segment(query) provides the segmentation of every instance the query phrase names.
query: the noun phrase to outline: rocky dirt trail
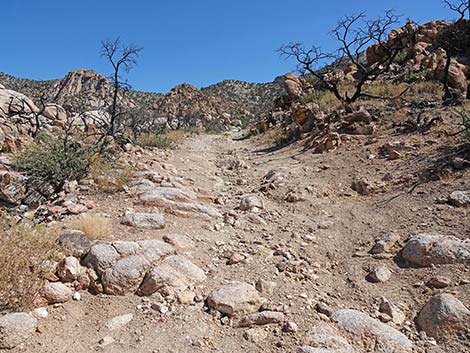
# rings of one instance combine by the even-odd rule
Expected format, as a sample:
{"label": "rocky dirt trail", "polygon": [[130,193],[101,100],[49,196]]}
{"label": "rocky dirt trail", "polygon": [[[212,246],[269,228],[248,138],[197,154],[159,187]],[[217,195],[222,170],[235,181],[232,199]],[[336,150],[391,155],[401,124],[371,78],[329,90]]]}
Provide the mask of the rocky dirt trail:
{"label": "rocky dirt trail", "polygon": [[[114,220],[114,238],[86,250],[81,264],[94,269],[105,294],[94,295],[82,290],[80,300],[50,305],[48,318],[40,320],[38,331],[12,352],[259,352],[339,353],[344,352],[469,352],[468,320],[470,312],[459,302],[470,303],[469,243],[467,239],[470,228],[467,209],[434,202],[447,197],[455,189],[445,185],[431,184],[410,195],[394,189],[362,196],[349,188],[358,175],[376,176],[400,171],[394,162],[368,160],[361,141],[352,141],[345,150],[315,156],[297,146],[271,151],[265,150],[254,140],[237,140],[237,134],[230,136],[201,135],[187,140],[175,151],[154,153],[136,152],[132,156],[142,170],[126,192],[107,196],[88,194],[98,205],[94,212],[106,214]],[[422,251],[410,248],[407,264],[397,255],[409,238],[419,233],[444,234],[451,243],[434,250],[428,243]],[[436,339],[418,331],[415,318],[436,337],[449,335],[454,338],[436,344]],[[440,310],[440,304],[452,318],[434,319],[431,314]],[[420,316],[421,309],[432,298],[436,298],[429,314]],[[423,257],[432,263],[432,267],[420,267]],[[469,190],[469,182],[462,182],[458,190]],[[439,244],[439,240],[431,236],[430,244]],[[151,239],[158,242],[138,242]]]}

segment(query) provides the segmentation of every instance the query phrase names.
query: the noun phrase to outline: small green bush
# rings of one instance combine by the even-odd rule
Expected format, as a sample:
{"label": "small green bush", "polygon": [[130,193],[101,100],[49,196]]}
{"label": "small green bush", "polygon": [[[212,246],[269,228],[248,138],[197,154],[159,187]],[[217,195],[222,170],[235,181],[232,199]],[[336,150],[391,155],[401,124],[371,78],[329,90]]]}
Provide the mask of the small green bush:
{"label": "small green bush", "polygon": [[67,180],[80,180],[88,174],[91,159],[97,152],[95,147],[90,147],[85,143],[74,140],[66,142],[56,138],[51,138],[45,143],[38,142],[31,145],[26,148],[17,155],[14,162],[15,169],[24,172],[29,176],[51,185],[56,191],[60,191]]}
{"label": "small green bush", "polygon": [[395,57],[393,61],[398,64],[401,65],[405,64],[408,60],[410,56],[409,50],[405,48],[405,49],[400,50]]}

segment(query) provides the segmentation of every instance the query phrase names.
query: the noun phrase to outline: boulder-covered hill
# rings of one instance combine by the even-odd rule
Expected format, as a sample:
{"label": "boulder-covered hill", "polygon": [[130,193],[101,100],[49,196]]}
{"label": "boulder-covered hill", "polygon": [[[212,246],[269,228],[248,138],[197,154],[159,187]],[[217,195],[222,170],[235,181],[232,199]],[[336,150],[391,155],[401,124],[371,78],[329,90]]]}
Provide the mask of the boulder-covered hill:
{"label": "boulder-covered hill", "polygon": [[[200,89],[187,84],[178,85],[167,94],[136,91],[132,90],[127,93],[128,105],[140,107],[153,112],[153,116],[175,119],[196,120],[208,116],[216,119],[228,114],[233,117],[244,115],[253,116],[263,114],[271,109],[274,99],[284,93],[283,85],[281,81],[277,79],[273,82],[267,83],[252,83],[233,80],[228,80]],[[82,69],[69,72],[63,79],[39,81],[14,77],[0,72],[0,83],[7,88],[20,92],[37,101],[44,94],[47,101],[63,105],[66,109],[78,104],[85,104],[90,108],[97,108],[110,94],[112,88],[108,79],[96,71]]]}

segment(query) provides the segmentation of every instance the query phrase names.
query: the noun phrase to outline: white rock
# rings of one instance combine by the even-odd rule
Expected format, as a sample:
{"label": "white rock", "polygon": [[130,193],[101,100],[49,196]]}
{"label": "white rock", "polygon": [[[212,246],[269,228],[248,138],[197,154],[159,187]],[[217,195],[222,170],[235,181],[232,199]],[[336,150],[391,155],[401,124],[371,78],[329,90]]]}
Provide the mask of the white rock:
{"label": "white rock", "polygon": [[470,330],[470,310],[465,307],[457,298],[449,294],[439,294],[432,297],[419,313],[417,319],[417,323],[420,329],[424,330],[428,335],[437,338],[441,338],[450,337],[460,332],[464,332],[466,330]]}
{"label": "white rock", "polygon": [[31,334],[36,330],[38,323],[37,319],[33,315],[26,313],[11,313],[0,317],[0,349],[12,349],[21,344],[27,341]]}
{"label": "white rock", "polygon": [[403,259],[411,263],[422,266],[430,266],[434,264],[449,264],[460,263],[470,265],[470,239],[462,240],[452,236],[434,235],[423,233],[413,236],[407,243],[400,253]]}
{"label": "white rock", "polygon": [[73,256],[68,256],[58,263],[58,267],[57,274],[63,282],[72,282],[80,276],[81,268],[79,260]]}
{"label": "white rock", "polygon": [[48,317],[48,313],[47,308],[43,307],[39,308],[37,308],[32,311],[31,313],[35,318],[39,320],[40,319],[45,319]]}
{"label": "white rock", "polygon": [[355,342],[361,343],[365,346],[372,345],[377,353],[412,353],[413,345],[409,339],[399,331],[393,328],[392,327],[372,318],[367,314],[354,310],[344,309],[339,311],[334,315],[340,327],[355,337]]}
{"label": "white rock", "polygon": [[154,213],[136,213],[130,212],[120,219],[121,223],[129,226],[141,228],[152,229],[163,229],[166,225],[164,216],[162,214]]}
{"label": "white rock", "polygon": [[42,293],[48,304],[64,303],[72,299],[73,292],[69,287],[64,284],[60,282],[56,282],[52,283],[48,282],[44,285]]}
{"label": "white rock", "polygon": [[250,284],[243,282],[233,282],[218,288],[211,292],[207,299],[207,303],[210,307],[223,313],[229,316],[252,313],[258,311],[263,302],[263,298],[261,298],[257,290]]}
{"label": "white rock", "polygon": [[249,195],[245,196],[241,199],[239,208],[243,211],[248,211],[256,209],[264,209],[265,207],[264,202],[262,198],[256,195]]}
{"label": "white rock", "polygon": [[203,270],[184,257],[180,256],[169,256],[157,265],[147,274],[138,291],[138,295],[150,295],[165,287],[167,287],[179,291],[187,289],[191,285],[199,283],[205,280],[206,276]]}
{"label": "white rock", "polygon": [[119,316],[113,318],[109,320],[105,323],[105,327],[109,330],[112,331],[120,329],[125,326],[130,322],[131,322],[133,318],[133,314],[127,314]]}

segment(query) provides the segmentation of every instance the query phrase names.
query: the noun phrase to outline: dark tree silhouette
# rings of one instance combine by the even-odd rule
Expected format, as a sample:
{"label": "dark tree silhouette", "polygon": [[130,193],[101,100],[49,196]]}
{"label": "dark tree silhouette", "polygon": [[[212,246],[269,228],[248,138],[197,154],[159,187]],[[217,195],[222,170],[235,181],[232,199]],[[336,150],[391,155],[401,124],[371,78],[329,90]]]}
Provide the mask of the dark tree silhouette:
{"label": "dark tree silhouette", "polygon": [[[444,89],[444,100],[453,103],[459,100],[455,93],[449,88],[449,73],[453,58],[461,56],[470,56],[470,21],[465,19],[465,15],[468,11],[470,18],[470,0],[465,0],[451,1],[445,0],[442,2],[453,11],[459,14],[459,18],[440,33],[438,37],[438,45],[446,51],[446,62],[444,70],[444,77],[443,81]],[[467,98],[470,98],[470,86],[467,92]]]}
{"label": "dark tree silhouette", "polygon": [[[306,48],[302,43],[290,43],[281,47],[279,51],[282,56],[295,59],[302,74],[308,74],[314,77],[317,81],[319,88],[325,89],[333,93],[336,98],[349,110],[351,110],[351,104],[361,97],[367,97],[378,98],[363,92],[364,83],[375,80],[387,71],[402,48],[400,43],[388,40],[388,35],[398,22],[399,18],[393,10],[389,10],[374,20],[368,20],[365,13],[347,16],[339,20],[336,27],[330,32],[339,44],[337,51],[328,52],[317,46]],[[357,67],[358,78],[352,95],[341,89],[342,76],[338,74],[338,70],[348,62],[352,63]],[[367,48],[377,42],[380,58],[376,63],[368,65],[364,58],[364,53]]]}
{"label": "dark tree silhouette", "polygon": [[114,70],[110,78],[113,86],[112,98],[109,109],[110,118],[107,132],[109,136],[114,136],[116,132],[118,122],[121,115],[124,114],[123,108],[120,104],[120,101],[123,97],[119,94],[124,94],[125,90],[128,90],[131,86],[121,78],[122,70],[127,73],[136,65],[139,53],[144,49],[133,44],[126,45],[121,43],[120,37],[113,40],[104,40],[101,44],[101,56],[108,60]]}
{"label": "dark tree silhouette", "polygon": [[451,10],[459,14],[460,18],[456,21],[458,22],[464,19],[465,19],[466,14],[468,11],[469,20],[470,18],[470,0],[443,0],[443,3]]}

